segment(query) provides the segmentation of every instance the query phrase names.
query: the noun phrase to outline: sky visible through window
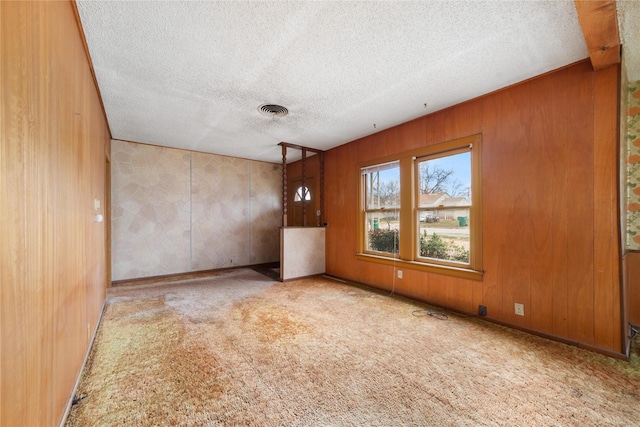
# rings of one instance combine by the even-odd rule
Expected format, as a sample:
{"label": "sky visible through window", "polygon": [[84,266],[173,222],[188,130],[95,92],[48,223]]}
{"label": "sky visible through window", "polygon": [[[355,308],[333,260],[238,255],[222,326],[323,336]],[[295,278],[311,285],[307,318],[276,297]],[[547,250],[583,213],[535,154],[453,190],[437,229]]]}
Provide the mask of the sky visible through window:
{"label": "sky visible through window", "polygon": [[[448,170],[452,169],[454,171],[453,176],[456,179],[465,187],[471,187],[470,152],[449,156],[447,156],[429,160],[432,165],[440,167],[441,169]],[[399,180],[399,169],[397,168],[380,171],[380,183],[395,181]]]}
{"label": "sky visible through window", "polygon": [[443,169],[448,170],[452,169],[454,172],[453,177],[461,182],[464,187],[471,187],[470,153],[466,152],[451,156],[448,156],[430,160],[430,163]]}
{"label": "sky visible through window", "polygon": [[391,169],[385,170],[380,172],[379,178],[381,184],[387,182],[399,181],[399,168],[393,168],[395,169]]}

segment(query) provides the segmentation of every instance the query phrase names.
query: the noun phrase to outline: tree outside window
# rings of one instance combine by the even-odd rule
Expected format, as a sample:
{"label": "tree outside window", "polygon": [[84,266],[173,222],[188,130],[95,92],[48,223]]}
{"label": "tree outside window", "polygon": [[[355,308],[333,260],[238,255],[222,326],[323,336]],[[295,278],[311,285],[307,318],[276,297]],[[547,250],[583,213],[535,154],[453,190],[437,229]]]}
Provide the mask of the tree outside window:
{"label": "tree outside window", "polygon": [[478,280],[482,278],[482,255],[481,134],[432,145],[360,166],[360,193],[361,207],[358,222],[358,260],[392,264],[399,267],[430,271]]}
{"label": "tree outside window", "polygon": [[399,238],[400,226],[398,213],[400,208],[400,171],[399,162],[395,161],[376,165],[361,169],[361,174],[364,188],[365,222],[366,226],[365,237],[365,246],[367,251],[380,252],[395,255],[399,252]]}
{"label": "tree outside window", "polygon": [[416,206],[416,210],[418,214],[418,258],[429,258],[442,261],[459,262],[467,265],[470,260],[470,210],[472,205],[471,200],[471,153],[469,148],[462,152],[446,153],[416,159],[418,172],[418,180],[419,188]]}

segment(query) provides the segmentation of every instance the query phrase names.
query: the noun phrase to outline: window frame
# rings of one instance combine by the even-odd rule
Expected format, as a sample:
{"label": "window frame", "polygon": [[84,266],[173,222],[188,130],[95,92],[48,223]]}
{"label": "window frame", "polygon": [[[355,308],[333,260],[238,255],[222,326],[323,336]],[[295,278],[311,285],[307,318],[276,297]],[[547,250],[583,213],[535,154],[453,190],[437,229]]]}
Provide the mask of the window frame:
{"label": "window frame", "polygon": [[[423,207],[420,203],[420,165],[422,162],[440,159],[465,153],[469,153],[469,167],[471,171],[472,148],[470,144],[459,148],[455,148],[451,150],[442,151],[414,158],[414,171],[415,175],[414,180],[415,202],[414,207],[416,215],[414,219],[417,228],[416,245],[415,261],[451,266],[456,267],[471,268],[471,254],[469,262],[463,262],[420,256],[420,230],[419,219],[422,213],[431,212],[440,212],[453,211],[463,209],[469,211],[469,223],[471,224],[471,216],[473,205],[473,177],[471,177],[471,199],[467,205],[459,206],[445,206]],[[470,253],[474,252],[471,241],[472,240],[471,225],[469,225]]]}
{"label": "window frame", "polygon": [[[361,163],[357,166],[360,183],[358,187],[357,248],[356,259],[364,261],[475,280],[482,280],[483,272],[482,239],[482,161],[481,154],[482,134],[478,134],[434,144],[418,149]],[[470,260],[468,264],[419,257],[419,229],[418,216],[420,211],[417,207],[419,199],[418,176],[418,161],[427,157],[443,157],[465,151],[470,147],[471,157],[471,206],[469,210],[470,238]],[[362,169],[398,160],[400,164],[400,200],[399,227],[401,231],[399,243],[399,253],[395,256],[379,252],[365,251],[365,237],[366,217]]]}
{"label": "window frame", "polygon": [[[386,207],[384,206],[370,207],[368,201],[368,194],[369,184],[367,181],[368,174],[363,173],[363,169],[369,169],[373,168],[385,170],[397,168],[400,172],[400,163],[397,161],[391,161],[389,162],[377,163],[360,169],[361,181],[361,190],[363,195],[362,204],[362,208],[364,215],[364,222],[363,226],[367,226],[367,215],[373,213],[377,213],[381,214],[389,212],[394,214],[398,218],[401,207],[402,190],[399,195],[400,203],[396,205]],[[395,258],[399,256],[399,248],[393,248],[397,249],[397,253],[391,252],[377,251],[368,248],[367,234],[363,231],[363,235],[365,239],[363,243],[363,252],[369,254],[392,257]],[[397,229],[398,237],[400,234],[400,228]],[[392,164],[395,166],[389,167],[384,167]],[[401,181],[398,182],[401,188]]]}

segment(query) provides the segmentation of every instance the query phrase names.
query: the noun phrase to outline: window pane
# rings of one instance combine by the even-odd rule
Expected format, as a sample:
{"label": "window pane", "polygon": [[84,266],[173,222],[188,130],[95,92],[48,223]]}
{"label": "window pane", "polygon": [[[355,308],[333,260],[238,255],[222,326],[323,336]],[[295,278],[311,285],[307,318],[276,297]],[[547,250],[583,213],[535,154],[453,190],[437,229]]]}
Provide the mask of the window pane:
{"label": "window pane", "polygon": [[433,157],[418,161],[418,190],[419,198],[417,202],[418,239],[417,246],[418,257],[450,262],[470,263],[470,239],[471,173],[471,154],[468,150],[447,156]]}
{"label": "window pane", "polygon": [[372,251],[381,252],[389,254],[398,254],[399,250],[399,215],[398,211],[379,211],[375,212],[370,212],[366,213],[366,233],[366,242],[365,247],[367,251]]}
{"label": "window pane", "polygon": [[395,155],[393,161],[380,160],[359,168],[359,189],[358,194],[359,214],[357,219],[359,239],[357,243],[358,259],[388,264],[390,259],[404,267],[478,280],[482,278],[482,226],[481,222],[482,196],[482,183],[471,180],[482,175],[481,143],[482,139],[480,134],[430,145]]}
{"label": "window pane", "polygon": [[306,201],[310,201],[311,197],[309,189],[305,186],[304,187],[300,186],[297,190],[294,197],[294,202],[298,202],[302,201],[303,196],[302,196],[304,193],[304,200]]}
{"label": "window pane", "polygon": [[418,251],[420,258],[430,258],[447,261],[459,262],[468,264],[470,260],[470,212],[468,208],[459,209],[420,210],[418,217],[418,228],[419,232]]}
{"label": "window pane", "polygon": [[362,169],[362,174],[365,181],[365,209],[388,209],[400,207],[400,169],[398,161],[378,166],[374,166]]}
{"label": "window pane", "polygon": [[418,180],[419,192],[419,207],[460,206],[471,206],[471,157],[469,151],[452,155],[419,161],[419,176]]}

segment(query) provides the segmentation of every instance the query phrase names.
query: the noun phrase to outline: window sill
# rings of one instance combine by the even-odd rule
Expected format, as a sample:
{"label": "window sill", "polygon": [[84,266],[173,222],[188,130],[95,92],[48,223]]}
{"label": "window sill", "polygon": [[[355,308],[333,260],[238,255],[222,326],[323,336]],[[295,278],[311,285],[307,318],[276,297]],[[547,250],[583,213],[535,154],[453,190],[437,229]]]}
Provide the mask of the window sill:
{"label": "window sill", "polygon": [[410,261],[364,253],[356,253],[356,259],[360,261],[371,262],[403,268],[456,277],[469,280],[482,281],[483,277],[483,272],[465,268],[460,268],[442,265],[432,264],[414,261]]}

